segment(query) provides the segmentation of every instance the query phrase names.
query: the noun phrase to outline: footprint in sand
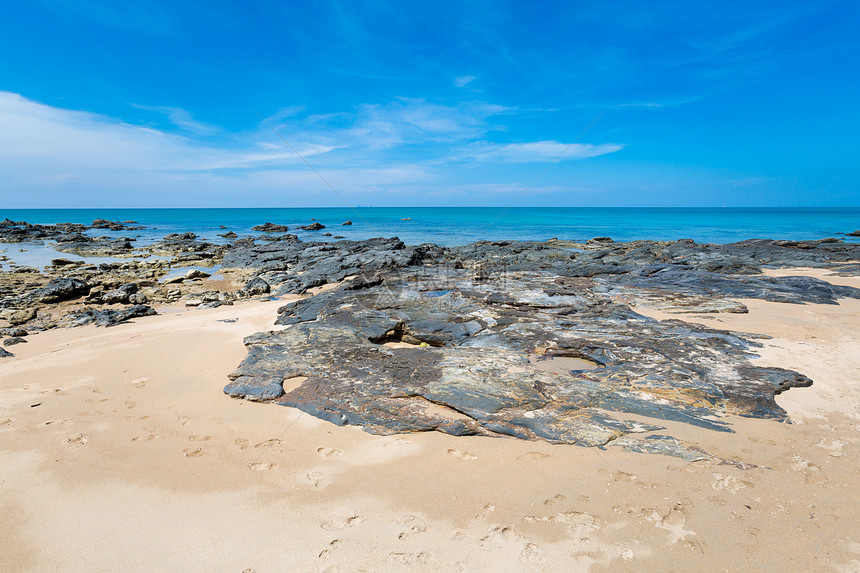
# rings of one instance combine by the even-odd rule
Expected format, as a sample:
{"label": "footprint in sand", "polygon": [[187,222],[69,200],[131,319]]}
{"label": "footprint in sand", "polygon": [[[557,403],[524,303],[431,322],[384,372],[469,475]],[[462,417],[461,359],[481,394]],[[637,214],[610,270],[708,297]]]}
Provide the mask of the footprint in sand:
{"label": "footprint in sand", "polygon": [[159,437],[155,434],[149,434],[145,436],[138,436],[131,439],[131,441],[150,441]]}
{"label": "footprint in sand", "polygon": [[341,530],[349,527],[353,527],[358,525],[365,521],[367,517],[357,514],[344,517],[331,517],[325,520],[320,523],[320,528],[328,531]]}
{"label": "footprint in sand", "polygon": [[826,477],[818,466],[796,455],[793,459],[792,469],[805,474],[805,481],[810,484],[817,485],[825,485],[828,481]]}
{"label": "footprint in sand", "polygon": [[536,544],[528,542],[519,555],[520,558],[523,562],[538,565],[544,564],[546,560],[542,552]]}
{"label": "footprint in sand", "polygon": [[135,386],[137,388],[143,388],[149,380],[149,378],[147,377],[142,377],[131,381],[131,384]]}
{"label": "footprint in sand", "polygon": [[239,448],[243,450],[248,448],[249,446],[249,440],[242,438],[238,438],[234,440],[234,442]]}
{"label": "footprint in sand", "polygon": [[454,449],[450,449],[446,451],[448,454],[457,459],[464,461],[468,461],[477,460],[479,456],[463,451]]}
{"label": "footprint in sand", "polygon": [[110,398],[105,398],[101,399],[97,399],[99,400],[93,399],[89,399],[85,400],[85,403],[90,403],[88,404],[97,403],[103,403],[110,400],[108,399]]}
{"label": "footprint in sand", "polygon": [[128,400],[130,401],[125,401],[124,404],[125,405],[127,409],[131,409],[135,408],[137,403],[134,401],[132,401]]}
{"label": "footprint in sand", "polygon": [[551,455],[536,451],[532,451],[517,457],[517,459],[527,461],[532,461],[549,458]]}
{"label": "footprint in sand", "polygon": [[335,550],[341,543],[339,539],[335,539],[330,542],[326,548],[321,551],[318,555],[318,559],[325,559],[331,556],[333,550]]}
{"label": "footprint in sand", "polygon": [[741,480],[735,477],[716,472],[712,474],[714,479],[711,485],[714,490],[721,491],[727,491],[735,495],[740,490],[746,488],[749,483]]}
{"label": "footprint in sand", "polygon": [[498,526],[491,529],[480,541],[482,546],[486,544],[501,545],[523,541],[523,537],[516,532],[513,527]]}
{"label": "footprint in sand", "polygon": [[320,447],[315,451],[322,457],[329,457],[342,456],[344,452],[340,449],[324,447]]}
{"label": "footprint in sand", "polygon": [[[60,424],[69,424],[74,422],[74,420],[73,419],[65,418],[67,419],[57,420],[48,420],[42,423],[41,425],[46,426]],[[1,426],[4,423],[0,423]]]}
{"label": "footprint in sand", "polygon": [[383,444],[383,447],[401,447],[409,445],[413,442],[405,438],[399,437],[388,441]]}
{"label": "footprint in sand", "polygon": [[81,434],[71,436],[67,437],[62,441],[65,443],[78,445],[82,445],[88,443],[88,436]]}
{"label": "footprint in sand", "polygon": [[248,465],[249,469],[256,471],[268,471],[277,468],[276,464],[265,462],[255,462]]}
{"label": "footprint in sand", "polygon": [[184,456],[191,458],[198,457],[203,455],[203,451],[198,448],[188,448],[183,451]]}
{"label": "footprint in sand", "polygon": [[286,442],[276,438],[266,440],[255,445],[255,449],[256,448],[270,447],[282,444]]}
{"label": "footprint in sand", "polygon": [[649,520],[654,522],[657,527],[668,531],[670,536],[670,542],[675,543],[689,536],[696,535],[694,531],[684,529],[687,518],[687,508],[682,504],[675,504],[665,515],[661,515],[654,511]]}
{"label": "footprint in sand", "polygon": [[557,494],[554,496],[544,501],[544,505],[550,506],[555,504],[556,503],[561,502],[567,499],[565,495],[561,494]]}
{"label": "footprint in sand", "polygon": [[[0,426],[5,426],[10,425],[16,422],[18,420],[11,418],[7,418],[1,421],[0,422]],[[51,422],[46,422],[46,426],[49,423]]]}
{"label": "footprint in sand", "polygon": [[320,471],[312,470],[306,473],[306,481],[313,487],[318,489],[322,489],[326,487],[331,483],[326,474]]}
{"label": "footprint in sand", "polygon": [[388,563],[401,566],[407,565],[424,564],[428,563],[430,559],[430,555],[426,552],[411,553],[399,552],[392,552],[387,555],[385,559]]}
{"label": "footprint in sand", "polygon": [[408,536],[421,533],[426,531],[426,523],[415,515],[405,514],[400,516],[396,519],[396,523],[404,529],[398,534],[398,539],[404,539]]}
{"label": "footprint in sand", "polygon": [[210,435],[204,436],[194,435],[190,435],[189,437],[188,435],[188,440],[194,442],[207,441],[213,438],[214,437]]}

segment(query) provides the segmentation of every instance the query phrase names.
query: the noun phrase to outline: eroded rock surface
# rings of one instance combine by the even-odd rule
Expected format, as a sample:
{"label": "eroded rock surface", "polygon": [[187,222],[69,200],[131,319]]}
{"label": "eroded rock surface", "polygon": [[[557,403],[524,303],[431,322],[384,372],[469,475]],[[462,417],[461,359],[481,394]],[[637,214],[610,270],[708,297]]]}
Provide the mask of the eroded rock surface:
{"label": "eroded rock surface", "polygon": [[[429,264],[429,248],[399,248],[401,268],[356,276],[333,290],[283,307],[276,322],[286,329],[247,338],[248,356],[234,373],[225,391],[232,396],[293,406],[337,424],[354,424],[374,433],[437,430],[456,435],[471,434],[502,435],[584,445],[602,445],[626,434],[658,429],[661,420],[675,420],[728,432],[725,413],[784,420],[785,415],[772,396],[793,387],[811,385],[811,379],[786,369],[753,367],[749,359],[758,344],[751,336],[705,328],[677,321],[657,321],[640,315],[618,300],[617,289],[630,293],[662,290],[665,296],[696,297],[707,308],[722,292],[793,302],[832,302],[838,296],[859,296],[859,291],[812,280],[754,278],[701,271],[700,276],[689,266],[670,269],[669,276],[687,279],[638,283],[630,277],[648,277],[658,273],[602,273],[592,277],[563,276],[555,269],[545,271],[497,270],[460,257],[458,268]],[[337,278],[350,274],[342,263],[331,268]],[[648,425],[625,418],[628,413],[652,419]],[[506,255],[530,257],[536,251],[529,249]],[[575,367],[564,368],[565,359],[575,359]]]}

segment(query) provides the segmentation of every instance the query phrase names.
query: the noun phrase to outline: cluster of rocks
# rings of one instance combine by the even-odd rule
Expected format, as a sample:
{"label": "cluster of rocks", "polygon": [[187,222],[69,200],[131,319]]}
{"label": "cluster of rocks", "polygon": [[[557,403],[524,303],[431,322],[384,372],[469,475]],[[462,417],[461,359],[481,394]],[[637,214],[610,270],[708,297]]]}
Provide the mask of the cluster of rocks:
{"label": "cluster of rocks", "polygon": [[[860,274],[860,245],[833,239],[817,241],[746,241],[729,245],[701,245],[688,240],[616,242],[606,236],[585,242],[480,242],[460,247],[410,246],[393,237],[357,241],[304,241],[273,222],[254,228],[268,234],[216,246],[190,233],[173,234],[151,245],[134,249],[131,240],[89,237],[79,225],[40,226],[10,221],[0,223],[0,241],[50,240],[70,252],[140,253],[161,257],[94,265],[56,258],[44,273],[23,267],[0,273],[0,356],[33,331],[54,326],[108,325],[155,313],[152,304],[183,301],[186,306],[215,307],[249,297],[308,293],[327,284],[335,287],[280,308],[276,322],[283,329],[246,338],[248,353],[224,390],[232,396],[293,406],[337,424],[353,424],[375,433],[437,430],[455,435],[478,434],[594,446],[616,443],[634,451],[670,452],[693,459],[700,454],[663,435],[642,436],[660,429],[662,420],[682,421],[720,431],[731,431],[726,414],[785,420],[785,413],[774,401],[775,394],[813,382],[798,372],[754,366],[750,361],[760,343],[752,336],[675,321],[656,321],[635,312],[645,306],[673,312],[747,312],[739,297],[793,303],[835,304],[840,297],[860,297],[858,290],[807,277],[771,277],[762,273],[770,268],[815,267],[847,274]],[[208,272],[196,268],[167,279],[171,267],[211,266],[232,277],[233,288],[215,287]]]}

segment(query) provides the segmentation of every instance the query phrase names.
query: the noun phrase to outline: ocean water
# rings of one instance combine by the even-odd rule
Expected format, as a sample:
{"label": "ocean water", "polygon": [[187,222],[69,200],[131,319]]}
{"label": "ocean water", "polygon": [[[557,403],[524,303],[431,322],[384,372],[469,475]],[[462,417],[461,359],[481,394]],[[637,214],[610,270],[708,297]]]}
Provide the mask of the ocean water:
{"label": "ocean water", "polygon": [[[727,243],[756,238],[812,240],[835,236],[854,242],[860,239],[841,235],[860,229],[860,208],[550,208],[453,208],[399,207],[395,208],[259,208],[237,209],[47,209],[13,210],[0,208],[0,218],[46,224],[64,222],[89,223],[97,217],[117,221],[134,220],[148,228],[141,231],[114,232],[103,230],[90,231],[92,235],[133,236],[141,245],[158,239],[169,233],[189,231],[214,242],[224,241],[216,235],[231,230],[240,235],[258,235],[250,228],[267,221],[291,226],[308,225],[314,218],[327,227],[325,231],[294,231],[301,239],[334,240],[320,235],[326,231],[350,239],[397,236],[410,245],[430,242],[447,246],[461,245],[480,240],[546,240],[552,238],[581,241],[598,236],[607,236],[619,241],[643,239],[672,240],[687,238],[700,242]],[[352,226],[341,226],[347,220],[352,220]]]}

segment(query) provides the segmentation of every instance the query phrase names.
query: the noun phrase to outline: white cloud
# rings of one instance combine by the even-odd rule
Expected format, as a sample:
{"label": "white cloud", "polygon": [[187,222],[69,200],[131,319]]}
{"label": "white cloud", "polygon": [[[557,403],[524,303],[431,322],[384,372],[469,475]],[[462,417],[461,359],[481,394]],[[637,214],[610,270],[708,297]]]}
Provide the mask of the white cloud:
{"label": "white cloud", "polygon": [[476,79],[476,77],[471,75],[467,75],[465,76],[459,76],[454,79],[454,85],[458,87],[465,87]]}
{"label": "white cloud", "polygon": [[[549,161],[565,151],[564,159],[591,157],[619,150],[621,145],[565,144],[553,141],[507,144],[486,142],[489,133],[504,130],[498,119],[516,110],[482,102],[462,102],[452,106],[402,97],[386,104],[360,106],[354,112],[304,117],[298,109],[281,110],[275,134],[264,122],[245,132],[233,133],[197,122],[191,115],[178,108],[151,108],[167,115],[185,131],[174,133],[127,123],[102,115],[47,106],[13,93],[0,91],[0,188],[4,207],[204,206],[341,204],[339,199],[280,138],[280,134],[341,193],[363,203],[378,197],[409,193],[422,198],[428,191],[460,185],[454,165],[465,160],[487,163]],[[489,167],[479,184],[502,190],[493,180],[497,174]],[[449,196],[460,202],[453,190]]]}
{"label": "white cloud", "polygon": [[461,149],[457,158],[483,162],[510,162],[514,163],[535,162],[543,162],[559,160],[573,160],[589,158],[612,153],[623,149],[624,145],[614,144],[593,144],[575,143],[567,144],[549,140],[525,143],[498,144],[482,141],[471,144]]}
{"label": "white cloud", "polygon": [[200,135],[207,135],[217,133],[221,131],[218,127],[207,124],[196,120],[190,113],[183,109],[174,107],[160,106],[149,106],[133,104],[137,108],[148,111],[153,111],[167,115],[171,123],[183,130]]}

